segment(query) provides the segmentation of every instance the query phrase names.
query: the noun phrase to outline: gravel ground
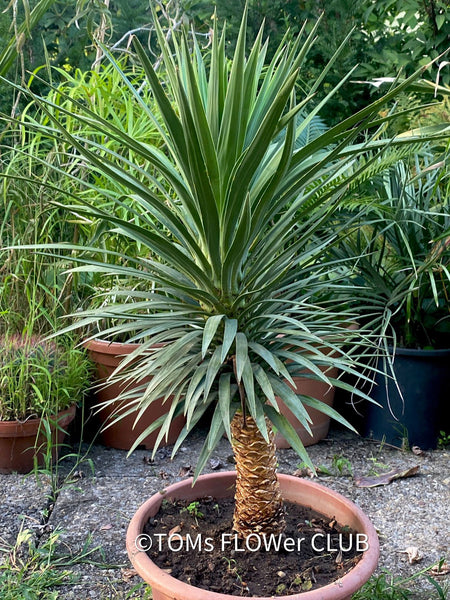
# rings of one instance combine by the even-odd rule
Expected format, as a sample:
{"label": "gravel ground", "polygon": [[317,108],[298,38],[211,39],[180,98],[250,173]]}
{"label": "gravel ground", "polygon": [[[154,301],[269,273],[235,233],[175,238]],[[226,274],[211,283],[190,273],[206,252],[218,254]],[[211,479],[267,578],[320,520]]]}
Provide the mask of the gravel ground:
{"label": "gravel ground", "polygon": [[[87,453],[85,462],[76,467],[72,483],[58,486],[56,502],[49,504],[50,478],[44,475],[38,480],[32,476],[0,475],[1,529],[0,537],[9,543],[14,542],[21,526],[31,528],[39,544],[52,528],[63,529],[60,540],[65,551],[77,553],[87,544],[95,551],[88,558],[89,562],[74,565],[71,569],[78,577],[78,582],[59,588],[59,598],[79,600],[115,600],[144,597],[145,589],[139,577],[133,573],[125,551],[125,533],[130,518],[143,501],[166,485],[186,477],[195,464],[206,434],[200,430],[187,441],[172,462],[169,449],[159,450],[154,461],[150,461],[150,452],[139,450],[127,459],[126,452],[95,445]],[[387,569],[395,576],[407,577],[441,559],[450,557],[450,452],[434,451],[417,455],[388,447],[335,428],[327,439],[309,449],[314,465],[324,466],[334,474],[320,474],[320,482],[350,498],[367,513],[379,533],[381,545],[380,570]],[[419,471],[415,476],[396,480],[386,486],[363,488],[356,485],[356,477],[375,472],[382,473],[394,468],[403,471],[419,465]],[[222,439],[206,471],[232,469],[231,450],[227,440]],[[292,450],[279,450],[279,472],[293,474],[299,467],[299,459]],[[423,577],[409,586],[413,591],[413,600],[426,600],[438,597]],[[405,549],[412,546],[417,547],[422,559],[410,565]],[[59,474],[61,481],[73,465],[73,458],[62,461]],[[333,467],[339,460],[344,471],[341,475]],[[445,588],[448,584],[441,578],[440,583]]]}

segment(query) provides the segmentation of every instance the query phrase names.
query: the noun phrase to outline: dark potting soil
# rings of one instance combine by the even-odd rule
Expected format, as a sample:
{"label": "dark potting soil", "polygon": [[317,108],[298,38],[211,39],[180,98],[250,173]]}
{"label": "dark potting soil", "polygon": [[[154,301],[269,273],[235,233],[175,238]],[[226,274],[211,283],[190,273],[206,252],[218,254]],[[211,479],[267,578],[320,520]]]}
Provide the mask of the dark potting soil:
{"label": "dark potting soil", "polygon": [[360,559],[364,548],[364,538],[309,508],[285,502],[287,527],[284,534],[263,539],[251,536],[246,542],[238,539],[232,530],[234,499],[215,499],[208,497],[191,504],[185,501],[164,501],[157,515],[149,520],[144,531],[153,545],[146,553],[156,564],[174,577],[193,586],[225,594],[250,597],[255,596],[264,597],[288,595],[315,589],[336,581],[353,568]]}

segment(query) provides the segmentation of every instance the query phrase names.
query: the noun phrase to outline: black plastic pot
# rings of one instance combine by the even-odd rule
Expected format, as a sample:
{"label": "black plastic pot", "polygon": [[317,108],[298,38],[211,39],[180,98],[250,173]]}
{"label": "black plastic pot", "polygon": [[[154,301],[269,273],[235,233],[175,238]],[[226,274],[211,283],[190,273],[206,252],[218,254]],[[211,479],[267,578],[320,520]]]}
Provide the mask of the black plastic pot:
{"label": "black plastic pot", "polygon": [[384,408],[381,408],[371,403],[367,403],[365,414],[363,434],[400,447],[405,438],[410,446],[417,445],[423,449],[436,448],[440,430],[450,432],[450,350],[421,350],[397,348],[393,364],[398,386],[402,392],[401,396],[394,381],[390,379],[386,382],[384,375],[377,375],[376,384],[372,389],[369,395]]}

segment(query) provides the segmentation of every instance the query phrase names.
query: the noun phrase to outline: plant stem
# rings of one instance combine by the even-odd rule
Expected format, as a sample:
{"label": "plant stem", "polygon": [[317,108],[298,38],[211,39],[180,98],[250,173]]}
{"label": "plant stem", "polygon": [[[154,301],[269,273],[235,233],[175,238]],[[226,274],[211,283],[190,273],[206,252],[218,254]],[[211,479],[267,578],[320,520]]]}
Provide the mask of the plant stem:
{"label": "plant stem", "polygon": [[231,423],[231,430],[233,438],[233,450],[236,461],[237,478],[236,483],[234,520],[233,528],[241,538],[246,538],[251,534],[264,535],[279,534],[285,530],[284,508],[276,472],[277,463],[274,436],[270,423],[266,420],[269,436],[269,443],[265,440],[252,417],[247,414],[245,424],[243,415],[240,410],[234,417]]}

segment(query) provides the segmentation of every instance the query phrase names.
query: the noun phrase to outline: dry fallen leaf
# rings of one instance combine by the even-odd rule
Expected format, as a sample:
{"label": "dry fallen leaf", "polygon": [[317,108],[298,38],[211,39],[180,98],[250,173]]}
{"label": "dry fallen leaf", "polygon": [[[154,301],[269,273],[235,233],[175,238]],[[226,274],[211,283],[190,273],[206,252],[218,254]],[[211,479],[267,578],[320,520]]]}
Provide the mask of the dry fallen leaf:
{"label": "dry fallen leaf", "polygon": [[408,560],[409,564],[413,564],[417,562],[420,562],[423,558],[417,547],[411,546],[407,548],[403,551],[400,552],[402,553],[406,553],[408,556]]}
{"label": "dry fallen leaf", "polygon": [[313,472],[310,468],[306,467],[307,468],[301,468],[294,471],[293,476],[304,478],[308,477],[312,479],[312,478],[316,477],[315,476]]}
{"label": "dry fallen leaf", "polygon": [[106,524],[100,527],[100,531],[104,531],[112,529],[112,524]]}
{"label": "dry fallen leaf", "polygon": [[405,470],[398,469],[394,469],[386,473],[381,474],[376,476],[364,476],[355,478],[355,482],[358,487],[373,487],[390,484],[393,480],[410,477],[416,475],[420,468],[417,464],[416,466],[409,468]]}
{"label": "dry fallen leaf", "polygon": [[437,576],[441,576],[446,575],[450,573],[450,566],[447,562],[443,562],[436,565],[430,570],[431,575],[435,577]]}
{"label": "dry fallen leaf", "polygon": [[186,465],[181,467],[178,474],[181,477],[193,476],[193,470],[191,466],[192,465]]}
{"label": "dry fallen leaf", "polygon": [[426,456],[426,453],[418,446],[412,446],[411,450],[413,454],[420,456],[421,455]]}
{"label": "dry fallen leaf", "polygon": [[169,531],[169,537],[175,534],[180,532],[181,530],[181,529],[180,525],[177,525]]}
{"label": "dry fallen leaf", "polygon": [[131,568],[123,568],[122,570],[121,568],[121,573],[123,581],[128,582],[135,576],[138,574],[135,569]]}

